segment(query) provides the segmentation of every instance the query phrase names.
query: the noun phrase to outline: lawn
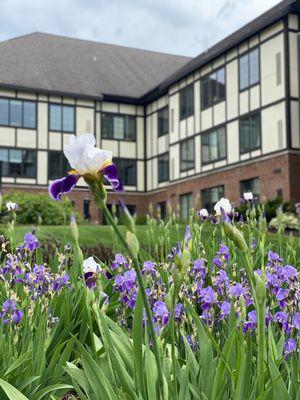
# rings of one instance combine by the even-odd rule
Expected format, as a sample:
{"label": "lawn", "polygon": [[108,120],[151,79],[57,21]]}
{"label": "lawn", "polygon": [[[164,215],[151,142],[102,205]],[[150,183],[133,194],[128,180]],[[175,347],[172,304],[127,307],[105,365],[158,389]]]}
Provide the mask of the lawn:
{"label": "lawn", "polygon": [[[93,247],[100,243],[104,246],[111,247],[115,237],[110,226],[106,225],[78,225],[79,235],[79,241],[81,246],[89,247]],[[71,231],[69,226],[41,226],[36,229],[37,236],[42,240],[47,240],[53,238],[64,243],[72,242],[72,238]],[[284,246],[292,243],[298,250],[298,254],[300,254],[300,238],[289,236],[282,237],[280,244],[278,235],[270,232],[267,237],[273,248],[276,249],[279,245]],[[146,245],[149,243],[149,225],[137,225],[136,228],[138,240],[141,244]],[[170,243],[173,244],[182,239],[185,229],[184,225],[180,225],[177,229],[174,225],[170,229]],[[34,228],[31,226],[23,225],[15,227],[15,240],[17,244],[22,243],[25,234]],[[206,236],[208,241],[215,226],[207,224],[204,230],[204,243]],[[124,235],[126,231],[126,226],[120,226],[121,231]],[[1,230],[4,234],[8,233],[6,227],[2,226]]]}

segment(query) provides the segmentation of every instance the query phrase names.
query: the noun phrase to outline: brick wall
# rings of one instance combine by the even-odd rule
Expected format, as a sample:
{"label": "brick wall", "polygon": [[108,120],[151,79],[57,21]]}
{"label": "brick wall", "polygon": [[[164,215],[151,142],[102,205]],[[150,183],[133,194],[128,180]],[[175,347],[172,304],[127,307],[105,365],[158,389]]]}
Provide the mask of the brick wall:
{"label": "brick wall", "polygon": [[[259,178],[260,192],[261,199],[276,198],[278,189],[282,190],[284,200],[290,200],[294,202],[300,201],[300,152],[282,154],[271,157],[264,160],[259,160],[249,163],[240,164],[227,170],[212,172],[204,176],[198,177],[192,179],[179,181],[170,185],[164,189],[154,192],[137,194],[128,192],[123,194],[108,193],[108,203],[111,204],[121,199],[127,204],[136,206],[137,215],[146,215],[151,202],[155,208],[157,203],[169,200],[174,210],[179,201],[179,195],[187,193],[192,193],[195,200],[198,198],[199,207],[201,207],[201,190],[207,188],[224,185],[225,191],[225,196],[238,205],[240,198],[240,181],[257,177]],[[90,214],[93,222],[102,222],[102,215],[101,211],[97,210],[87,190],[76,189],[69,196],[78,211],[83,213],[83,203],[85,199],[90,200]],[[46,192],[47,188],[29,188],[13,187],[3,185],[3,192],[17,190],[22,190],[32,192]]]}

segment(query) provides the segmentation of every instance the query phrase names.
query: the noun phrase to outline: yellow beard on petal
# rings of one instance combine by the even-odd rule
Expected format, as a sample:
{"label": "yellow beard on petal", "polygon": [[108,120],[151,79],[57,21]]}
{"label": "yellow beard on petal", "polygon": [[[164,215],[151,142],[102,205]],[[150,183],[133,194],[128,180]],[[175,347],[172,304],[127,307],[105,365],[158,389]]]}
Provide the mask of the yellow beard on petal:
{"label": "yellow beard on petal", "polygon": [[112,161],[106,160],[108,161],[105,161],[102,167],[102,169],[103,169],[112,164],[113,164]]}
{"label": "yellow beard on petal", "polygon": [[67,173],[70,175],[80,175],[78,171],[73,169],[74,170],[71,170]]}

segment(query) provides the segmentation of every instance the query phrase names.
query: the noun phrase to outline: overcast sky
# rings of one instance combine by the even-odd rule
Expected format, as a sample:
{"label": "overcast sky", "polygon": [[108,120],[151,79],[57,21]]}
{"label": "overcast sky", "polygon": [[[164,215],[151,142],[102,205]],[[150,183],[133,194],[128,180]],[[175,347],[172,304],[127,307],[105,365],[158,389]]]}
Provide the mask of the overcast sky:
{"label": "overcast sky", "polygon": [[198,54],[260,14],[279,2],[278,0],[0,0],[0,41],[35,31],[39,31],[111,43],[157,51],[193,56]]}

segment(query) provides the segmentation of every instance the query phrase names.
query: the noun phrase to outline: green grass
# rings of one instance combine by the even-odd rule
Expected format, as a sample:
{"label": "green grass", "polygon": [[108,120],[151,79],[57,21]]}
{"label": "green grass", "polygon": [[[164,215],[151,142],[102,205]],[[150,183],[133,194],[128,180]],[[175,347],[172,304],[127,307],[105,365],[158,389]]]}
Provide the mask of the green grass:
{"label": "green grass", "polygon": [[[79,239],[80,245],[90,247],[95,246],[100,243],[105,246],[112,246],[113,240],[113,234],[110,226],[104,225],[83,225],[78,226],[79,234]],[[39,226],[36,231],[37,235],[40,240],[50,240],[54,238],[64,243],[72,242],[72,238],[71,231],[69,226]],[[289,236],[283,236],[281,244],[278,235],[270,233],[268,235],[268,239],[272,244],[273,249],[276,250],[277,247],[286,245],[293,242],[300,252],[300,239]],[[146,225],[136,225],[137,235],[140,243],[144,245],[148,243],[149,227]],[[15,226],[15,240],[16,244],[22,243],[25,233],[31,231],[32,226]],[[177,232],[176,226],[171,227],[170,238],[172,244],[180,240],[184,234],[185,227],[182,224]],[[213,225],[206,225],[204,232],[207,236],[209,238],[213,229]],[[8,231],[3,225],[0,229],[5,235]],[[122,233],[125,233],[126,229],[124,225],[120,227]]]}

